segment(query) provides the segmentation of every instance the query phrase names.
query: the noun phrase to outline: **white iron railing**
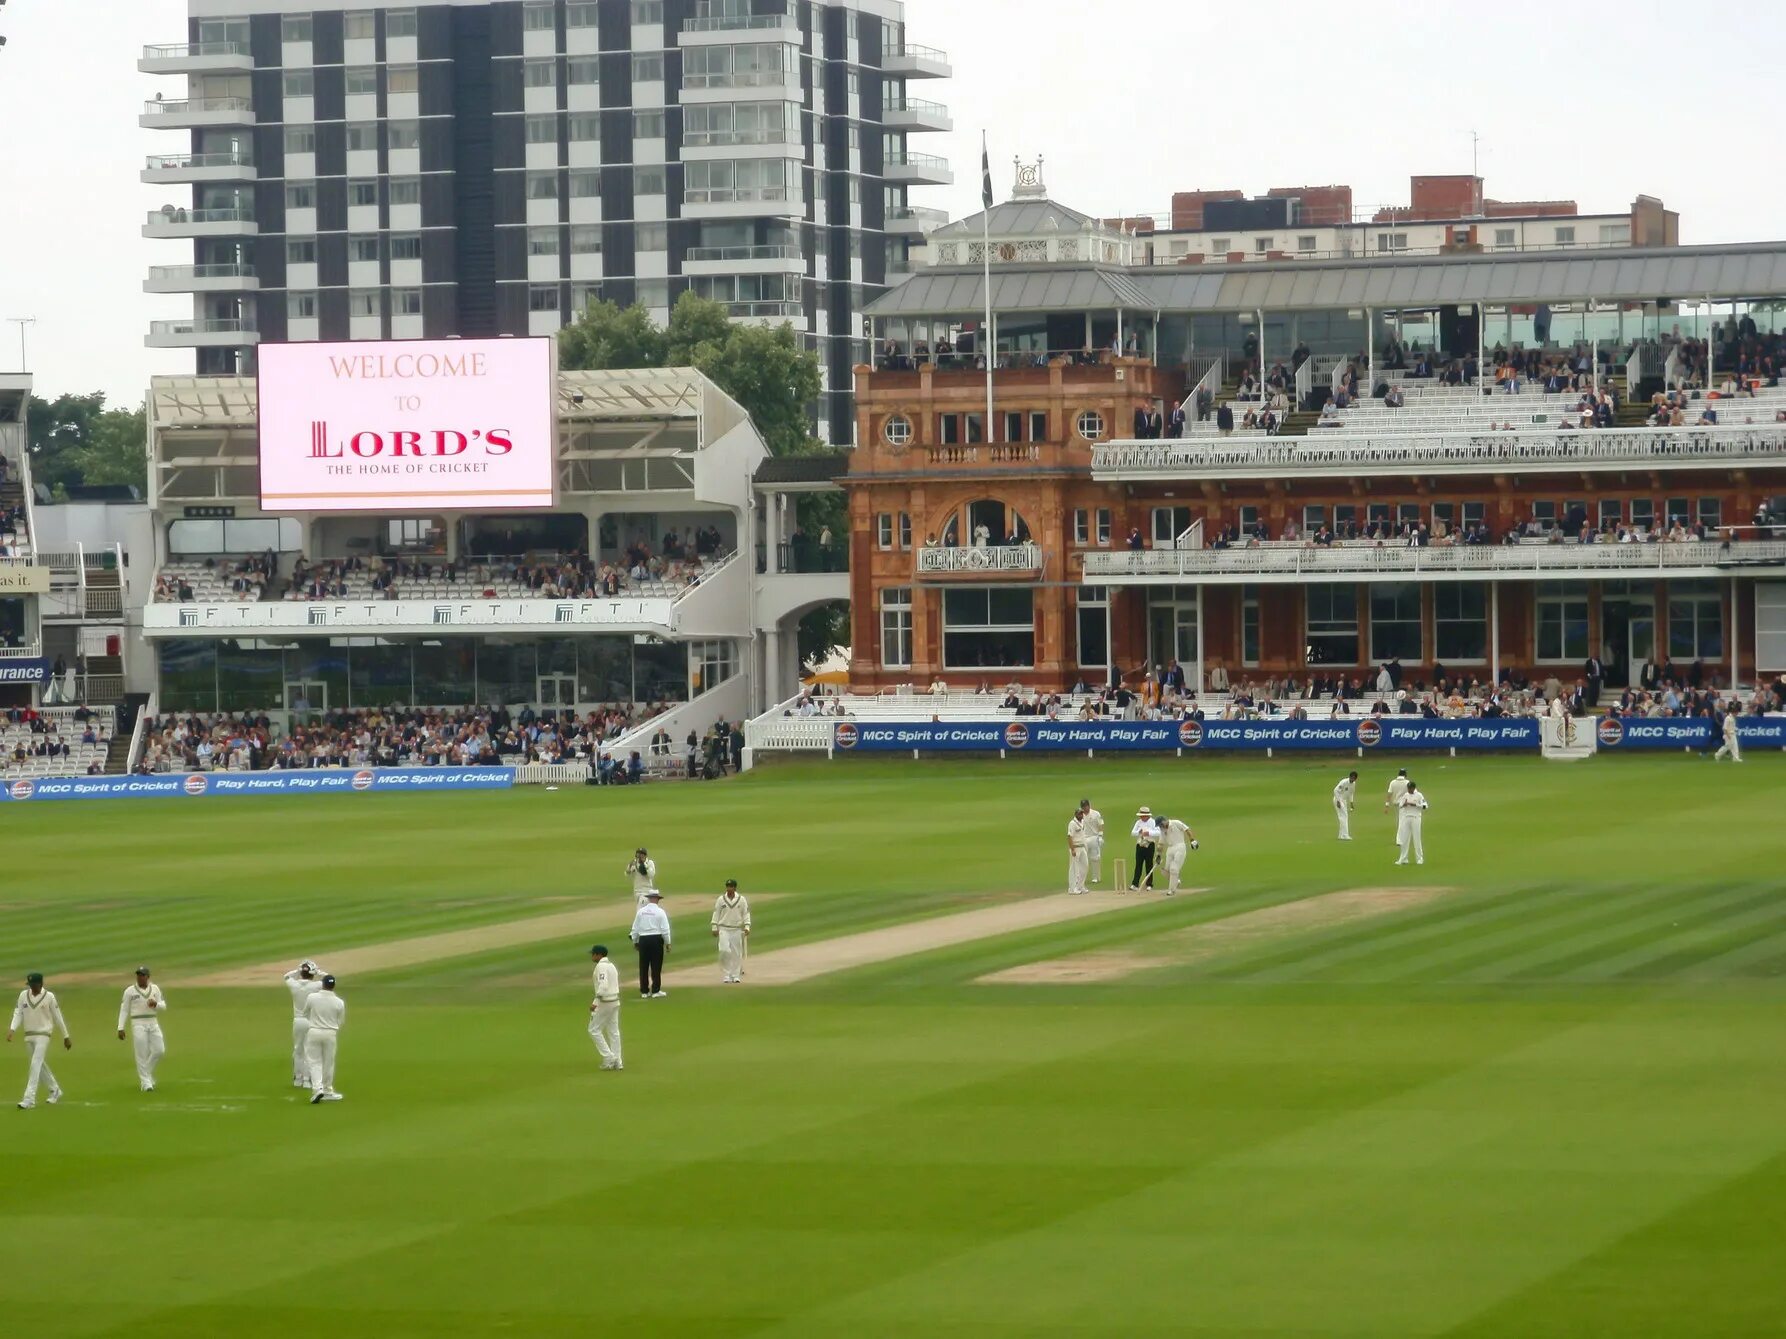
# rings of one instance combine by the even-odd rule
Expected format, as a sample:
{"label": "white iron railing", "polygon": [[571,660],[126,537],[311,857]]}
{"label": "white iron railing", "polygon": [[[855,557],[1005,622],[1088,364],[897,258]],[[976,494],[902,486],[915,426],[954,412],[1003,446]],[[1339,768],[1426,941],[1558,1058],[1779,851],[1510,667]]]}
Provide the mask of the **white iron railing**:
{"label": "white iron railing", "polygon": [[990,545],[979,547],[959,547],[927,546],[919,548],[917,569],[920,574],[1027,572],[1039,570],[1042,565],[1042,549],[1035,542],[1011,545]]}

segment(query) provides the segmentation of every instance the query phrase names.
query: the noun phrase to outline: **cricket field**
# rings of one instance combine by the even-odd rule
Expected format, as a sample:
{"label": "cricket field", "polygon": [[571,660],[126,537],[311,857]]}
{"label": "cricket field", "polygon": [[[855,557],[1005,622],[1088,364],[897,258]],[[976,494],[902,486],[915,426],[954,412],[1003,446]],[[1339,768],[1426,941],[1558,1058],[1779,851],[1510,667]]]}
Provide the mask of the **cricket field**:
{"label": "cricket field", "polygon": [[[0,810],[0,973],[9,1003],[28,969],[46,972],[75,1036],[51,1054],[67,1099],[22,1112],[23,1045],[0,1048],[0,1185],[8,1227],[0,1316],[16,1336],[164,1335],[822,1337],[1269,1336],[1737,1336],[1781,1334],[1786,1318],[1786,759],[1768,754],[1735,766],[1673,755],[1557,765],[1530,759],[1411,759],[1429,800],[1425,867],[1397,868],[1381,797],[1398,759],[851,761],[773,766],[725,783],[480,794],[11,804]],[[289,1001],[278,972],[309,955],[341,976],[340,1103],[313,1107],[289,1084]],[[1108,872],[1138,804],[1188,820],[1200,838],[1179,897],[1112,894]],[[659,862],[676,930],[667,1000],[634,994],[625,862],[642,842]],[[119,997],[137,963],[150,964],[169,1001],[160,1087],[143,1095],[115,1030]],[[586,1029],[593,941],[606,940],[622,968],[625,1073],[600,1073]],[[752,897],[756,926],[746,984],[721,988],[704,910],[729,875]],[[1102,889],[1065,899],[1065,824],[1087,794],[1112,828]],[[1336,842],[1329,794],[1349,766],[1364,772],[1352,843]]]}

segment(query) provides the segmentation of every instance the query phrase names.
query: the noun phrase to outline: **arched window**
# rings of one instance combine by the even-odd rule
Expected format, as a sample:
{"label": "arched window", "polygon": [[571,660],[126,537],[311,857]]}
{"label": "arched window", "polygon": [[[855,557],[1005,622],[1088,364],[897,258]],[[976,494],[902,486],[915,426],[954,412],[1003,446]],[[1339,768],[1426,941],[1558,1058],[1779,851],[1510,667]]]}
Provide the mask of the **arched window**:
{"label": "arched window", "polygon": [[983,547],[1002,544],[1030,542],[1031,532],[1026,521],[1014,510],[998,499],[985,498],[972,501],[951,512],[943,525],[940,543],[945,547]]}

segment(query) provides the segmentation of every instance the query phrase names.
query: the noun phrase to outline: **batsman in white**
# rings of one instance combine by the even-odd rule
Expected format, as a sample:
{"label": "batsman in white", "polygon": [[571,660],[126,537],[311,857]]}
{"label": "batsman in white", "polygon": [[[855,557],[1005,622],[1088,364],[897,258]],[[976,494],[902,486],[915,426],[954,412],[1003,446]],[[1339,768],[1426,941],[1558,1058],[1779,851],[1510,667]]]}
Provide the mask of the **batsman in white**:
{"label": "batsman in white", "polygon": [[623,1070],[619,1013],[620,1009],[620,980],[618,969],[609,957],[607,947],[601,943],[592,947],[594,997],[590,1006],[589,1034],[601,1059],[600,1069]]}
{"label": "batsman in white", "polygon": [[135,971],[135,981],[124,989],[119,1012],[117,1034],[120,1041],[125,1040],[127,1027],[130,1031],[140,1091],[154,1092],[156,1071],[166,1049],[159,1019],[168,1007],[160,987],[150,983],[150,968],[141,965]]}
{"label": "batsman in white", "polygon": [[28,1110],[36,1105],[36,1093],[40,1080],[48,1086],[48,1102],[55,1105],[64,1094],[47,1061],[47,1054],[53,1029],[60,1029],[65,1050],[72,1050],[72,1040],[55,996],[45,988],[43,974],[34,972],[27,975],[27,988],[18,997],[6,1037],[8,1044],[23,1027],[28,1057],[28,1076],[24,1095],[17,1107]]}
{"label": "batsman in white", "polygon": [[1161,816],[1155,822],[1160,834],[1159,841],[1163,848],[1163,861],[1167,876],[1166,896],[1173,896],[1178,891],[1181,873],[1188,851],[1198,849],[1197,839],[1186,824],[1179,819]]}
{"label": "batsman in white", "polygon": [[312,960],[305,960],[294,970],[286,973],[283,978],[290,992],[293,1006],[292,1051],[293,1087],[306,1088],[311,1087],[305,1046],[309,1025],[305,1012],[305,1005],[311,995],[321,989],[322,970]]}
{"label": "batsman in white", "polygon": [[710,924],[710,931],[718,942],[718,953],[723,983],[741,983],[747,940],[752,928],[751,915],[748,902],[739,892],[736,879],[726,879],[724,892],[716,901]]}
{"label": "batsman in white", "polygon": [[331,975],[323,975],[319,989],[310,995],[305,1002],[305,1017],[309,1025],[305,1040],[305,1052],[312,1094],[311,1103],[341,1101],[343,1096],[334,1089],[334,1081],[339,1033],[344,1021],[345,1003],[335,991],[336,979]]}
{"label": "batsman in white", "polygon": [[1081,804],[1085,834],[1089,884],[1096,885],[1101,881],[1101,873],[1105,826],[1102,814],[1092,806],[1089,799],[1082,799]]}
{"label": "batsman in white", "polygon": [[1338,820],[1338,839],[1342,841],[1351,841],[1349,829],[1350,814],[1355,807],[1359,773],[1352,771],[1337,784],[1333,791],[1333,804]]}

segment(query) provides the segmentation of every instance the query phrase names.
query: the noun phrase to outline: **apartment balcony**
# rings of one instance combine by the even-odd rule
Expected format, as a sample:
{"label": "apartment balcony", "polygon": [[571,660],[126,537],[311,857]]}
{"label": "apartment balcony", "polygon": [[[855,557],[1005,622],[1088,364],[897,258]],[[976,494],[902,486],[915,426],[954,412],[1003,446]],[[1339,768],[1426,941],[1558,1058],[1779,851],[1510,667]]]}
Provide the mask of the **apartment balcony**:
{"label": "apartment balcony", "polygon": [[208,264],[151,267],[143,286],[146,293],[246,292],[258,290],[258,278],[253,266],[244,264]]}
{"label": "apartment balcony", "polygon": [[232,41],[211,41],[149,45],[144,48],[137,67],[144,73],[165,74],[198,74],[218,72],[251,72],[254,67],[249,43]]}
{"label": "apartment balcony", "polygon": [[882,122],[887,130],[947,132],[953,130],[953,120],[946,105],[923,100],[905,98],[887,102],[883,107]]}
{"label": "apartment balcony", "polygon": [[257,179],[257,170],[252,154],[244,150],[198,154],[149,155],[139,177],[143,182],[151,184],[168,184],[253,181]]}
{"label": "apartment balcony", "polygon": [[258,234],[258,226],[252,209],[245,207],[188,210],[180,207],[164,206],[161,210],[149,211],[143,231],[143,237],[158,238],[236,237]]}
{"label": "apartment balcony", "polygon": [[199,320],[169,320],[152,322],[145,343],[148,348],[206,348],[217,347],[234,348],[257,344],[259,338],[255,321],[251,318],[216,318]]}
{"label": "apartment balcony", "polygon": [[736,323],[774,327],[789,323],[798,333],[806,330],[805,310],[801,302],[770,301],[724,303],[728,317]]}
{"label": "apartment balcony", "polygon": [[1575,578],[1700,578],[1728,576],[1737,570],[1753,576],[1757,569],[1786,569],[1786,540],[1743,540],[1726,544],[1716,541],[1596,544],[1528,543],[1421,547],[1381,546],[1368,542],[1315,546],[1293,541],[1238,548],[1088,552],[1083,561],[1083,581],[1092,585],[1273,584],[1344,581],[1357,582],[1544,580]]}
{"label": "apartment balcony", "polygon": [[255,125],[252,101],[245,97],[217,97],[177,100],[156,99],[145,103],[138,122],[142,127],[154,129],[184,129],[239,126],[246,127]]}
{"label": "apartment balcony", "polygon": [[794,16],[790,13],[725,16],[707,16],[688,19],[683,23],[678,44],[683,47],[705,45],[730,45],[740,41],[774,41],[780,36],[791,42],[800,40],[800,29]]}
{"label": "apartment balcony", "polygon": [[882,67],[885,74],[902,76],[908,78],[950,78],[954,74],[947,53],[939,49],[907,43],[900,49],[887,51],[883,57]]}
{"label": "apartment balcony", "polygon": [[883,177],[887,182],[920,185],[948,185],[953,183],[954,177],[947,159],[939,156],[906,151],[888,154],[884,160]]}
{"label": "apartment balcony", "polygon": [[917,237],[921,238],[942,227],[949,221],[947,211],[928,207],[910,205],[888,208],[883,229],[888,233]]}
{"label": "apartment balcony", "polygon": [[799,102],[804,98],[798,65],[790,63],[789,67],[781,70],[748,71],[706,75],[685,73],[680,97],[683,104],[773,100]]}
{"label": "apartment balcony", "polygon": [[688,249],[684,255],[682,270],[684,274],[805,273],[806,259],[801,247],[790,245],[757,245],[751,246],[698,247]]}
{"label": "apartment balcony", "polygon": [[682,216],[693,219],[774,216],[799,216],[804,214],[804,202],[797,187],[759,187],[697,189],[685,188]]}

